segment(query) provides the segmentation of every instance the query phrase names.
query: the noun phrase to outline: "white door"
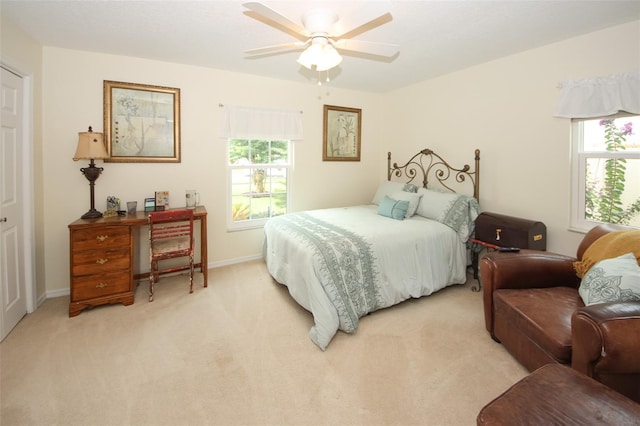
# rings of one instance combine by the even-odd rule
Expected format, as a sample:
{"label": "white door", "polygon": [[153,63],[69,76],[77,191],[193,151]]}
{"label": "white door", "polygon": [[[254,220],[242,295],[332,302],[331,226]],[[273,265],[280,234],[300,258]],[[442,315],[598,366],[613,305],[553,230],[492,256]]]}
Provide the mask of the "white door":
{"label": "white door", "polygon": [[0,341],[4,339],[27,312],[24,247],[24,213],[23,184],[21,176],[22,158],[23,83],[22,78],[2,67],[0,95],[1,121],[0,148],[0,305]]}

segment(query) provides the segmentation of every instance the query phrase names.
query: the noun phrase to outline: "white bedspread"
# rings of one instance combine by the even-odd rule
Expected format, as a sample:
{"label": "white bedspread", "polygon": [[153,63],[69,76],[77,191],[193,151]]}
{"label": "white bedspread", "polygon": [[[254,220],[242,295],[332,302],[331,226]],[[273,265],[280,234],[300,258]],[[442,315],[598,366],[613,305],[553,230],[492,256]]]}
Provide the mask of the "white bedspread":
{"label": "white bedspread", "polygon": [[465,283],[466,277],[466,248],[454,230],[440,223],[417,215],[400,221],[378,215],[376,204],[343,208],[327,209],[288,214],[270,219],[265,226],[265,260],[270,273],[276,281],[287,286],[292,297],[302,306],[313,314],[315,324],[310,331],[311,340],[324,351],[338,329],[351,333],[357,330],[357,319],[375,310],[391,306],[407,299],[428,295],[449,285]]}

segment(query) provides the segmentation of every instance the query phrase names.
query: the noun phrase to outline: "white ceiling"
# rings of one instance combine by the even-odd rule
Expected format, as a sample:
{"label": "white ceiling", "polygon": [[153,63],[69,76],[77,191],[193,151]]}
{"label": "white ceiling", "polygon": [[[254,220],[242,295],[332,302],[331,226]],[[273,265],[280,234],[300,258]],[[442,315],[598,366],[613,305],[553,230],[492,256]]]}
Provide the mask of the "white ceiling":
{"label": "white ceiling", "polygon": [[[374,92],[384,92],[494,59],[623,23],[640,19],[640,1],[604,0],[576,0],[428,1],[392,0],[388,2],[393,21],[355,37],[359,40],[392,43],[400,46],[400,54],[392,60],[381,61],[377,58],[345,55],[341,65],[331,71],[331,86]],[[168,0],[142,1],[64,1],[0,0],[0,11],[43,45],[153,59],[265,76],[293,81],[315,83],[319,76],[295,63],[299,52],[290,52],[250,59],[243,50],[297,41],[292,36],[247,15],[242,1],[221,0],[215,1]],[[341,17],[353,15],[359,7],[368,7],[364,1],[274,1],[265,0],[264,4],[297,22],[305,11],[319,6],[332,9]]]}

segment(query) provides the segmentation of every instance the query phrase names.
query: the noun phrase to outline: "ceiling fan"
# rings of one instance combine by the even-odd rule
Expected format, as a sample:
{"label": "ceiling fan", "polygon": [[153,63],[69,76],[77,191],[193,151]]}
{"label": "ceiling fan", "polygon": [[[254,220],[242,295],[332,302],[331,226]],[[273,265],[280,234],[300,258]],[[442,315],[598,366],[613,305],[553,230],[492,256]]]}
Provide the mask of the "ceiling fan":
{"label": "ceiling fan", "polygon": [[302,15],[302,26],[260,2],[248,2],[243,4],[246,8],[251,9],[246,14],[280,30],[289,33],[300,41],[247,50],[244,52],[251,55],[266,55],[299,50],[303,50],[297,62],[309,69],[314,69],[318,71],[326,71],[340,64],[343,59],[339,52],[362,54],[367,56],[391,58],[398,53],[399,46],[393,44],[355,40],[351,38],[393,20],[391,14],[382,10],[383,2],[369,2],[365,4],[350,17],[340,17],[329,9],[312,9]]}

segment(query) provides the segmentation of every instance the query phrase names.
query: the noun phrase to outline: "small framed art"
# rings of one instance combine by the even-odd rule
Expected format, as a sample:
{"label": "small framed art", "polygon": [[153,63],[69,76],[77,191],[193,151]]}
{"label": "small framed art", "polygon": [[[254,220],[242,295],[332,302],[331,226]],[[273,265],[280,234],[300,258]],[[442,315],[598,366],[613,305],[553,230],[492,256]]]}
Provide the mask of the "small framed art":
{"label": "small framed art", "polygon": [[156,191],[155,194],[155,204],[156,210],[164,210],[169,208],[170,202],[169,191]]}
{"label": "small framed art", "polygon": [[323,161],[360,161],[361,145],[361,109],[342,107],[338,106],[324,105],[323,147]]}
{"label": "small framed art", "polygon": [[175,88],[111,81],[103,81],[104,99],[104,125],[105,141],[109,155],[107,162],[180,162],[180,89]]}
{"label": "small framed art", "polygon": [[147,197],[149,198],[145,198],[144,209],[145,212],[148,212],[155,211],[155,197]]}

